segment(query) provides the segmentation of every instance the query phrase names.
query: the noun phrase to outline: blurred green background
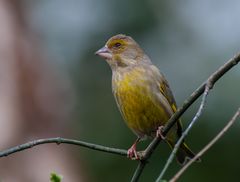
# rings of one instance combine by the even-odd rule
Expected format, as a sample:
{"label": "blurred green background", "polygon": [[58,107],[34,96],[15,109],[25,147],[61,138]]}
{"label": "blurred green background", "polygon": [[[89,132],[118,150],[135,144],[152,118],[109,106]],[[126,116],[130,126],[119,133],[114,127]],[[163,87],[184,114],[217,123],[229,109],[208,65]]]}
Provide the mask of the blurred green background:
{"label": "blurred green background", "polygon": [[[108,0],[70,0],[66,1],[60,0],[46,0],[36,1],[26,0],[22,3],[28,25],[35,34],[40,45],[51,59],[47,60],[61,71],[62,76],[70,80],[70,86],[73,91],[74,102],[70,121],[65,125],[65,129],[69,131],[64,137],[77,139],[113,147],[128,149],[135,139],[134,135],[125,125],[116,106],[111,90],[111,70],[105,61],[93,54],[104,45],[108,38],[119,33],[130,35],[136,40],[151,58],[153,63],[158,66],[167,78],[179,105],[212,73],[220,66],[240,50],[240,17],[239,13],[240,1],[235,0],[211,1],[175,1],[135,0],[131,1],[125,0],[118,1]],[[215,136],[232,116],[239,106],[240,78],[238,65],[221,79],[210,93],[205,111],[186,139],[193,151],[197,152]],[[186,182],[237,181],[240,175],[239,171],[240,165],[238,158],[240,151],[240,144],[238,140],[240,126],[237,122],[225,135],[222,139],[203,156],[201,164],[195,164],[186,171],[179,181]],[[78,160],[79,166],[75,165],[77,170],[84,170],[85,181],[129,181],[137,165],[137,161],[131,161],[123,157],[89,150],[83,148],[71,147],[74,160]],[[161,143],[148,164],[142,176],[140,181],[154,181],[160,173],[170,153],[170,149],[165,143]],[[187,125],[194,115],[199,105],[199,100],[182,116],[183,126]],[[181,167],[174,161],[164,178],[168,179]],[[150,141],[148,140],[139,145],[139,149],[143,149]],[[60,174],[64,176],[64,170]]]}

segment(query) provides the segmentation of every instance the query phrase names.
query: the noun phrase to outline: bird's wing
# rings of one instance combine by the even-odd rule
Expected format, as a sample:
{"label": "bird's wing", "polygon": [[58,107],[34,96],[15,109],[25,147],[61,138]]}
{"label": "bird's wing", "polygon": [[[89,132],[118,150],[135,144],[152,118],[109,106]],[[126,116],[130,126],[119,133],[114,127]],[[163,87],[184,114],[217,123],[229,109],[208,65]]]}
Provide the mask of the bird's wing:
{"label": "bird's wing", "polygon": [[160,92],[165,96],[171,106],[172,109],[174,113],[176,112],[177,108],[176,102],[173,95],[171,90],[167,81],[162,74],[160,76],[162,77],[161,81],[159,85]]}
{"label": "bird's wing", "polygon": [[158,85],[157,86],[162,95],[166,98],[174,113],[175,111],[176,113],[177,107],[174,97],[167,81],[164,76],[159,70],[156,66],[152,65],[151,64],[151,69],[153,73],[154,76],[153,77],[158,80],[157,81]]}
{"label": "bird's wing", "polygon": [[[173,111],[174,114],[177,110],[176,100],[175,102],[175,100],[172,92],[167,81],[164,76],[159,70],[158,68],[153,65],[152,64],[152,69],[155,73],[156,74],[155,77],[157,77],[158,82],[158,86],[159,90],[161,93],[167,100]],[[180,118],[178,123],[177,121],[178,128],[177,132],[179,137],[180,135],[181,137],[182,131],[182,125],[180,120]]]}

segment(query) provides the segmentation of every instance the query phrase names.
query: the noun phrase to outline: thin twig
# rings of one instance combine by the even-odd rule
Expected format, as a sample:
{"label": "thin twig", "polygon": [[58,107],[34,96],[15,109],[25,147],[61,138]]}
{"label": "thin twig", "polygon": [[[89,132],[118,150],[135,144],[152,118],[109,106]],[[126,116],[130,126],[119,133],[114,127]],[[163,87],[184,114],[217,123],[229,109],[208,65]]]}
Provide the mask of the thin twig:
{"label": "thin twig", "polygon": [[[185,100],[183,104],[172,116],[165,125],[162,132],[163,136],[165,136],[178,120],[181,116],[204,92],[205,86],[207,82],[206,81],[192,93],[189,98]],[[232,58],[223,65],[206,80],[211,80],[212,85],[208,85],[211,89],[215,83],[229,70],[240,62],[240,53],[238,53]],[[161,138],[154,138],[152,142],[150,144],[145,151],[145,155],[144,156],[143,155],[141,160],[145,161],[149,159],[161,140]],[[133,176],[136,178],[132,178],[132,181],[138,181],[134,179],[138,179],[142,172],[145,167],[146,163],[144,162],[143,163],[143,164],[138,166]]]}
{"label": "thin twig", "polygon": [[206,84],[206,85],[202,100],[198,110],[196,114],[190,123],[187,128],[182,134],[182,135],[179,139],[174,147],[174,148],[171,153],[164,167],[156,181],[156,182],[160,182],[163,176],[167,170],[173,160],[176,153],[182,143],[184,139],[187,135],[191,129],[192,127],[196,122],[199,118],[203,111],[204,107],[206,103],[207,96],[209,92],[209,84]]}
{"label": "thin twig", "polygon": [[131,182],[137,182],[141,175],[146,165],[147,161],[151,156],[153,152],[158,145],[162,139],[160,138],[154,138],[153,140],[148,146],[145,150],[145,154],[141,157],[141,160],[140,160],[138,165],[131,180]]}
{"label": "thin twig", "polygon": [[192,159],[178,171],[170,181],[171,182],[176,182],[179,178],[192,163],[199,158],[221,138],[225,133],[235,122],[240,115],[240,108],[238,108],[238,110],[231,119],[226,125],[218,134],[218,135],[214,137],[215,138],[211,140],[198,154],[197,153],[193,159]]}
{"label": "thin twig", "polygon": [[28,142],[17,146],[0,152],[0,158],[17,152],[31,148],[35,146],[43,144],[52,143],[60,144],[62,143],[76,145],[84,147],[91,149],[109,153],[118,154],[118,155],[127,156],[127,151],[122,149],[112,148],[104,146],[86,142],[76,140],[68,139],[57,137],[58,138],[54,138],[40,139]]}
{"label": "thin twig", "polygon": [[131,180],[131,182],[137,182],[139,179],[143,169],[145,168],[142,166],[145,166],[146,161],[140,161],[138,165],[136,171],[138,172],[134,173],[134,174]]}

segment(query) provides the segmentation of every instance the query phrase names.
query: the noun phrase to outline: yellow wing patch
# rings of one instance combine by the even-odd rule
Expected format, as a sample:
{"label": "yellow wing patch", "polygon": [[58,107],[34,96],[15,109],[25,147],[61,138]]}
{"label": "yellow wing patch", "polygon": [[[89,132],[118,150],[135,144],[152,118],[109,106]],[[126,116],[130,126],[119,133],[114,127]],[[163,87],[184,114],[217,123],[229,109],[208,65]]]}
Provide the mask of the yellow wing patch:
{"label": "yellow wing patch", "polygon": [[174,99],[173,95],[167,83],[168,82],[163,81],[160,85],[160,89],[159,87],[161,93],[163,94],[168,101],[174,113],[175,111],[176,113],[177,108],[176,103]]}

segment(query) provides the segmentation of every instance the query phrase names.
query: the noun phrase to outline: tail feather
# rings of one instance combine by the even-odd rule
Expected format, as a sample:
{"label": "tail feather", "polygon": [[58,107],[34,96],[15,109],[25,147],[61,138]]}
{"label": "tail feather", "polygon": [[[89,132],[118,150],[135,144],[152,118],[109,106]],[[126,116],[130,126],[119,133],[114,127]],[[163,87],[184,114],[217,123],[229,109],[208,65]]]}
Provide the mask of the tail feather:
{"label": "tail feather", "polygon": [[[186,144],[186,143],[183,142],[180,146],[176,154],[177,161],[182,165],[184,165],[188,160],[193,158],[195,155],[189,148]],[[170,142],[167,143],[172,147],[170,148],[174,148],[174,144]],[[199,162],[201,161],[199,157],[196,161]]]}

